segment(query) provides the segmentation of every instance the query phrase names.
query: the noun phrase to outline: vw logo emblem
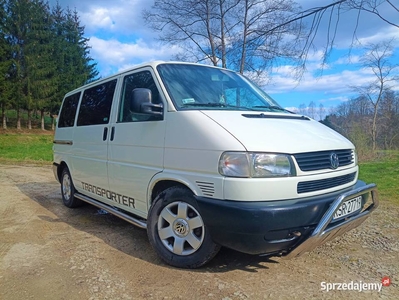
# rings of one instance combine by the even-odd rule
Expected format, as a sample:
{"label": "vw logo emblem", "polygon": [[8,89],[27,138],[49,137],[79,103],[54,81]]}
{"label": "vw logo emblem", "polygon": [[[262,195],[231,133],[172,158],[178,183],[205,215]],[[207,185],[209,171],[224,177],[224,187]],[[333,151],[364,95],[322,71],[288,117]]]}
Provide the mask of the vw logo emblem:
{"label": "vw logo emblem", "polygon": [[181,233],[179,234],[184,234],[186,230],[185,226],[182,224],[177,224],[175,227],[176,232]]}
{"label": "vw logo emblem", "polygon": [[339,159],[337,154],[333,152],[333,154],[332,152],[330,156],[330,160],[331,168],[333,169],[337,169],[339,166]]}

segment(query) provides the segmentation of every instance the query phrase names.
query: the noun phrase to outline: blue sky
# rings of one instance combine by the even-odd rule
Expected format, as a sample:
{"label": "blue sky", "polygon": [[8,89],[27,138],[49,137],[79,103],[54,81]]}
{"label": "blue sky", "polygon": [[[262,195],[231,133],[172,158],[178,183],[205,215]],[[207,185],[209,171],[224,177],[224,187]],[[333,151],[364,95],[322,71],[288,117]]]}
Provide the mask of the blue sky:
{"label": "blue sky", "polygon": [[[142,10],[150,8],[154,1],[148,0],[59,0],[62,7],[69,7],[77,10],[85,29],[85,36],[90,38],[91,56],[97,63],[100,74],[104,77],[128,68],[136,64],[152,60],[169,60],[178,49],[159,44],[156,39],[158,34],[146,27],[142,18]],[[355,24],[356,14],[352,13],[347,13],[341,16],[334,49],[326,65],[321,69],[321,55],[325,42],[327,22],[321,27],[315,41],[320,50],[316,50],[309,55],[307,67],[307,71],[299,82],[292,77],[293,67],[289,65],[283,65],[273,72],[272,81],[264,89],[284,107],[293,109],[303,104],[307,105],[312,101],[318,106],[322,103],[327,111],[354,96],[350,86],[362,86],[374,78],[369,70],[362,69],[359,65],[359,56],[362,52],[361,46],[352,48],[350,58],[348,56]],[[399,29],[382,21],[378,18],[369,14],[362,14],[357,32],[357,38],[364,46],[368,43],[375,43],[396,37],[395,45],[396,61],[399,61]],[[298,0],[297,2],[305,9],[330,4],[331,0]],[[384,14],[396,22],[398,15],[393,9],[387,6],[380,6]],[[51,0],[49,5],[54,5],[57,0]]]}

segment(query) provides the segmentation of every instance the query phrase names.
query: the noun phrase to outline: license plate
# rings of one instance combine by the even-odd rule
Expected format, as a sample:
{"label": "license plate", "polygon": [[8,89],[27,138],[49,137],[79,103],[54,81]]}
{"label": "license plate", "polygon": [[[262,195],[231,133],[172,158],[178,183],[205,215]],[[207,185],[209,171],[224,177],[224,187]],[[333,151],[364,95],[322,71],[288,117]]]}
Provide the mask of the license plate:
{"label": "license plate", "polygon": [[335,220],[343,217],[348,215],[361,209],[362,197],[363,196],[359,196],[357,197],[343,202],[336,212],[333,217],[333,220]]}

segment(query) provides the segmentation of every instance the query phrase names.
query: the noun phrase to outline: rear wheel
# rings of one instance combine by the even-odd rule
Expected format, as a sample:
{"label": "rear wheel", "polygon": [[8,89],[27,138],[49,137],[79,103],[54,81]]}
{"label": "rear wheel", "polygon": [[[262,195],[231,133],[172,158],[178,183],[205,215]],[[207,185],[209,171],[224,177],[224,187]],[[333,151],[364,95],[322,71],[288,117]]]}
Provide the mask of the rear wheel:
{"label": "rear wheel", "polygon": [[61,177],[61,192],[64,205],[70,208],[80,207],[83,203],[84,202],[79,199],[75,198],[74,193],[75,195],[75,190],[71,176],[68,168],[66,167],[65,167],[62,172]]}
{"label": "rear wheel", "polygon": [[170,265],[182,268],[196,268],[201,266],[210,261],[216,255],[221,247],[213,242],[200,214],[197,203],[190,191],[182,187],[171,187],[164,191],[156,198],[154,203],[149,212],[147,228],[148,235],[150,242],[161,258]]}

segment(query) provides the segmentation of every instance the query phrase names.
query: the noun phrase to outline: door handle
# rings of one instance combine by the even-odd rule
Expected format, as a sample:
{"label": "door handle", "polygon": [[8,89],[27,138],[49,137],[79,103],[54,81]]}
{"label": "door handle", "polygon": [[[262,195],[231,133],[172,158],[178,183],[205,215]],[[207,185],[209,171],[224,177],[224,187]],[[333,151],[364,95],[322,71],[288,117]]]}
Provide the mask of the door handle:
{"label": "door handle", "polygon": [[106,127],[105,126],[103,133],[103,141],[106,141],[108,132],[108,128]]}
{"label": "door handle", "polygon": [[114,125],[111,129],[111,132],[110,141],[113,141],[114,139],[115,129]]}

